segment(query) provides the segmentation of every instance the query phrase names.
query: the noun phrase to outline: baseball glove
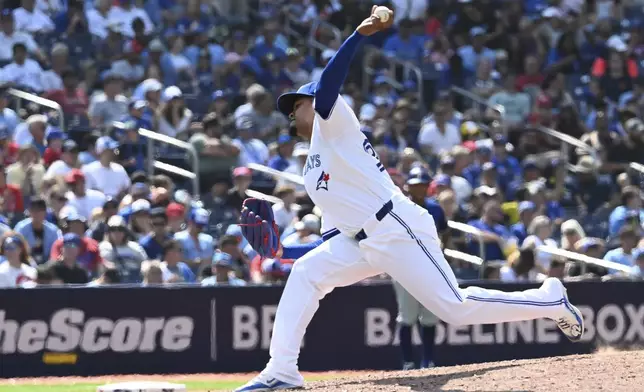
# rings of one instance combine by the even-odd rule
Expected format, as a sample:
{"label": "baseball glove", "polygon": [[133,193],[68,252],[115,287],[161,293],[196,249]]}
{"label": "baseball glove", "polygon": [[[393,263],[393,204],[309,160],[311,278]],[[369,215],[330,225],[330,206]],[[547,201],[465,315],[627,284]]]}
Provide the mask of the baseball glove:
{"label": "baseball glove", "polygon": [[279,231],[275,221],[271,204],[267,201],[261,199],[251,198],[247,198],[243,203],[240,222],[242,233],[254,250],[263,258],[271,258],[276,256],[280,246],[279,237]]}

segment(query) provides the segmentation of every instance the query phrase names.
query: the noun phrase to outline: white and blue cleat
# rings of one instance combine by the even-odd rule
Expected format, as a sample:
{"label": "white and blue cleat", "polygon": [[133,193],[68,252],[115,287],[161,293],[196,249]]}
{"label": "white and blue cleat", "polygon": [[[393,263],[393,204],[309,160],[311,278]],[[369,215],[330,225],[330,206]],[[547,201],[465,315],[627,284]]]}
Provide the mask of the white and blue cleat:
{"label": "white and blue cleat", "polygon": [[572,342],[576,342],[580,341],[584,332],[584,322],[582,313],[578,308],[571,304],[568,298],[566,289],[558,278],[549,278],[544,281],[544,285],[549,284],[557,287],[561,292],[564,308],[561,316],[553,320],[566,337]]}
{"label": "white and blue cleat", "polygon": [[269,391],[295,389],[302,389],[302,385],[296,385],[281,381],[275,378],[270,377],[260,374],[252,380],[246,384],[236,389],[235,392],[254,392]]}

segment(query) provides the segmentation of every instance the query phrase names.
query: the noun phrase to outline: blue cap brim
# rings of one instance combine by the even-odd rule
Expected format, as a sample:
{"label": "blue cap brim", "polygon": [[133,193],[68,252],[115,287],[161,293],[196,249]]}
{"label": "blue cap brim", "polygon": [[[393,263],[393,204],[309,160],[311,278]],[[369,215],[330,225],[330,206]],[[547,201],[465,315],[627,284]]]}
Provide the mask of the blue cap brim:
{"label": "blue cap brim", "polygon": [[280,96],[277,101],[277,106],[279,111],[288,117],[293,111],[294,105],[297,99],[306,97],[310,98],[314,98],[314,94],[309,94],[294,92],[288,92],[290,93],[285,93]]}

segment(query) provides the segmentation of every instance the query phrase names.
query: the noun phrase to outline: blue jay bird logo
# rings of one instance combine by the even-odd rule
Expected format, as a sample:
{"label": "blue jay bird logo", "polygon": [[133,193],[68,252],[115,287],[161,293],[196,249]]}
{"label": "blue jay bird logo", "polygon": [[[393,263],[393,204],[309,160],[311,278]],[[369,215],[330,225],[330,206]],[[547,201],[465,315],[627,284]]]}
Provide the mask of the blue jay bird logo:
{"label": "blue jay bird logo", "polygon": [[328,183],[330,179],[330,175],[322,170],[322,172],[320,176],[317,181],[316,191],[322,189],[328,191]]}

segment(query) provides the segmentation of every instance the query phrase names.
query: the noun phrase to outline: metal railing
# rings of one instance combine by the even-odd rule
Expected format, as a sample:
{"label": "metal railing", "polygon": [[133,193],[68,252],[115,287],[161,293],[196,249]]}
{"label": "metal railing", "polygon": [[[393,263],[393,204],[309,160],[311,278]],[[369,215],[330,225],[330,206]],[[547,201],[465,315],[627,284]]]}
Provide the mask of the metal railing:
{"label": "metal railing", "polygon": [[484,106],[499,113],[499,118],[504,132],[507,132],[505,116],[506,116],[506,112],[503,105],[493,105],[489,103],[486,99],[472,92],[462,88],[456,86],[452,86],[451,89],[452,92],[468,99],[476,103]]}
{"label": "metal railing", "polygon": [[57,111],[59,118],[59,127],[64,131],[68,131],[65,129],[64,118],[64,113],[61,105],[54,101],[40,97],[40,96],[11,88],[8,91],[9,94],[17,98],[16,108],[18,112],[22,107],[22,99]]}
{"label": "metal railing", "polygon": [[461,232],[475,237],[479,245],[479,254],[478,256],[481,260],[481,264],[476,264],[480,266],[479,274],[482,279],[486,263],[485,260],[485,243],[482,231],[470,225],[454,221],[448,221],[448,227],[453,230]]}
{"label": "metal railing", "polygon": [[586,274],[586,268],[588,264],[594,265],[605,268],[619,271],[628,274],[631,272],[631,268],[622,264],[587,256],[582,254],[548,246],[538,246],[536,250],[556,256],[562,257],[567,259],[581,262],[582,270],[582,274]]}
{"label": "metal railing", "polygon": [[569,146],[572,146],[590,155],[593,159],[598,168],[601,163],[598,153],[596,150],[587,144],[576,138],[544,126],[539,126],[534,129],[547,135],[558,139],[561,143],[561,156],[567,169],[571,170],[574,166],[568,163],[569,153]]}
{"label": "metal railing", "polygon": [[[193,187],[193,197],[196,201],[200,197],[199,180],[199,161],[198,154],[194,147],[189,143],[149,130],[143,128],[139,128],[138,132],[140,136],[147,138],[147,155],[148,173],[150,177],[154,175],[155,169],[174,174],[191,180]],[[156,141],[177,147],[186,151],[190,156],[190,160],[192,167],[192,172],[176,166],[155,160],[154,145],[154,141]],[[126,125],[121,122],[114,122],[113,125],[118,128],[122,128]]]}
{"label": "metal railing", "polygon": [[342,32],[334,25],[328,22],[320,20],[315,20],[310,30],[308,38],[309,52],[310,56],[315,56],[315,49],[322,51],[330,48],[329,46],[322,43],[317,39],[316,34],[320,28],[328,29],[333,35],[335,40],[338,44],[342,44]]}
{"label": "metal railing", "polygon": [[401,60],[394,57],[388,56],[386,52],[374,46],[366,46],[365,49],[366,53],[363,59],[363,80],[362,85],[363,93],[366,97],[368,94],[374,77],[379,71],[371,67],[371,63],[375,55],[379,55],[389,63],[389,77],[388,84],[395,88],[400,90],[404,87],[399,81],[395,80],[396,71],[396,67],[402,67],[404,75],[414,74],[417,85],[417,94],[418,102],[423,102],[423,82],[422,72],[419,67],[410,62]]}

